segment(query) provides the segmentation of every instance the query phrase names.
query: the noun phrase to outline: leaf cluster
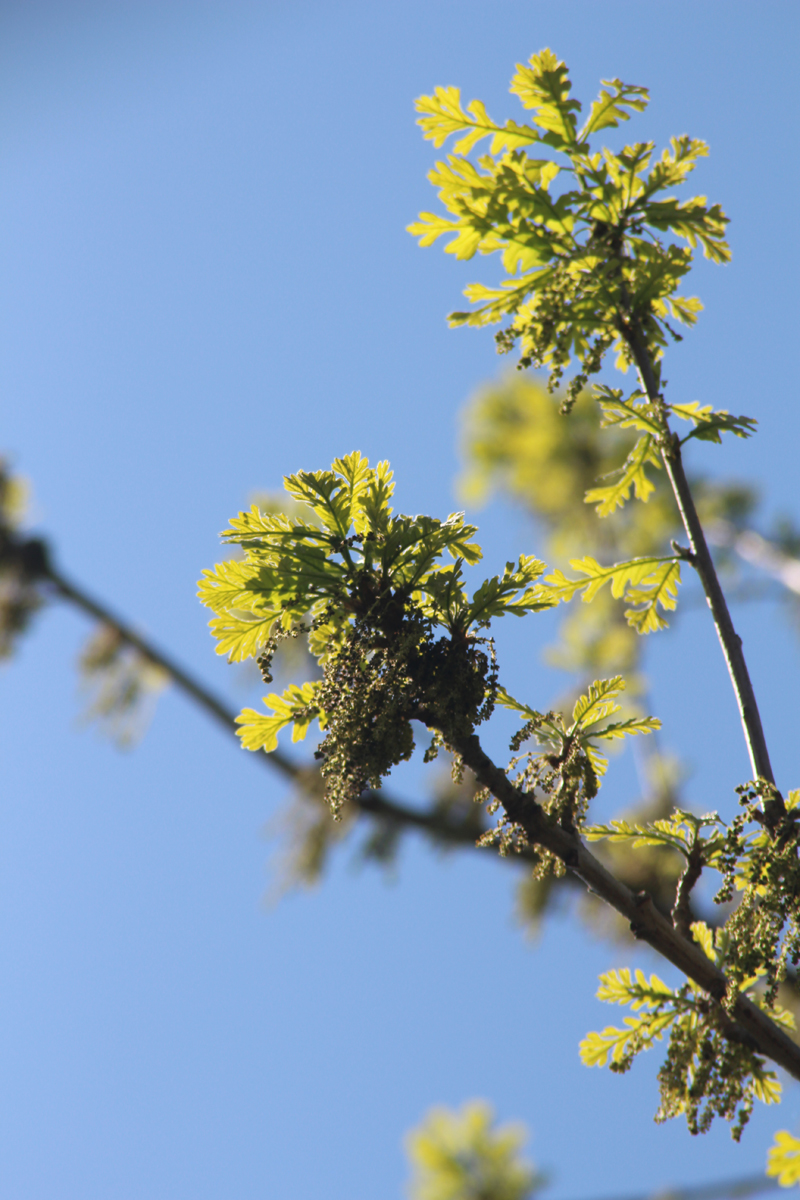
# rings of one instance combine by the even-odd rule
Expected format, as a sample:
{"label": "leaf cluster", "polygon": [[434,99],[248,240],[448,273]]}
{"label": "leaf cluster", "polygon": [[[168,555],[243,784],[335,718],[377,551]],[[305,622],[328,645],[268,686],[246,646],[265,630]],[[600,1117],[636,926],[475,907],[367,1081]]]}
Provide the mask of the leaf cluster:
{"label": "leaf cluster", "polygon": [[789,964],[796,966],[800,960],[800,828],[800,791],[791,791],[784,802],[784,814],[776,826],[769,822],[767,814],[775,793],[775,787],[762,780],[754,780],[737,788],[742,811],[729,826],[718,865],[723,875],[723,883],[716,899],[721,903],[729,902],[737,891],[741,893],[738,905],[726,923],[726,931],[729,938],[728,971],[731,980],[740,986],[743,979],[763,975],[768,1002],[773,1002]]}
{"label": "leaf cluster", "polygon": [[[416,101],[424,136],[439,146],[451,135],[460,135],[452,154],[429,174],[448,216],[426,212],[408,229],[427,246],[443,235],[454,235],[445,249],[460,259],[499,252],[506,276],[496,288],[474,283],[465,290],[475,309],[451,314],[451,324],[483,325],[510,319],[497,341],[504,351],[520,342],[521,365],[547,366],[553,386],[574,357],[580,369],[568,388],[568,404],[600,367],[606,350],[615,345],[621,365],[630,362],[629,333],[632,322],[640,326],[655,360],[660,356],[674,322],[693,325],[702,306],[697,298],[677,294],[697,247],[714,262],[729,261],[725,213],[702,196],[681,200],[676,193],[708,150],[705,142],[686,136],[676,137],[657,159],[653,142],[634,142],[617,153],[594,144],[597,135],[643,111],[648,101],[647,89],[608,79],[581,125],[581,103],[572,96],[566,66],[547,48],[516,69],[510,88],[530,114],[530,123],[493,123],[480,101],[462,108],[458,88],[440,88]],[[483,138],[491,138],[489,152],[474,162],[467,156]]]}
{"label": "leaf cluster", "polygon": [[[545,748],[544,753],[529,751],[512,759],[508,769],[517,787],[525,792],[535,794],[542,810],[551,821],[572,832],[582,831],[589,804],[597,794],[609,761],[596,745],[596,741],[615,741],[630,735],[652,732],[660,727],[658,719],[633,717],[609,723],[606,718],[620,712],[621,706],[613,699],[626,687],[623,678],[595,681],[574,705],[571,723],[559,712],[540,713],[516,700],[501,686],[496,688],[496,702],[527,719],[511,740],[510,747],[514,752],[530,739]],[[503,813],[494,829],[488,830],[478,842],[482,845],[498,844],[501,855],[529,847],[524,831]],[[561,860],[542,847],[535,849],[534,882],[542,883],[552,876],[563,878],[565,869]],[[499,803],[493,800],[487,810],[491,816],[499,809]]]}
{"label": "leaf cluster", "polygon": [[241,547],[244,557],[223,562],[202,575],[199,597],[216,614],[210,623],[220,651],[234,661],[256,656],[266,674],[276,638],[310,621],[309,646],[324,676],[267,696],[268,713],[247,708],[238,719],[245,748],[275,750],[280,729],[292,725],[294,740],[302,739],[315,719],[326,735],[318,750],[334,810],[368,785],[377,786],[392,765],[410,756],[414,746],[410,721],[438,713],[438,727],[467,733],[492,710],[495,677],[491,649],[484,651],[482,633],[495,618],[547,609],[554,601],[537,593],[536,584],[546,567],[536,557],[524,556],[468,593],[463,568],[481,560],[481,548],[472,540],[477,530],[458,512],[443,521],[431,517],[395,515],[390,503],[395,485],[387,463],[372,467],[356,452],[335,461],[329,471],[301,472],[286,478],[285,487],[293,503],[292,515],[262,512],[256,505],[233,520],[223,540]]}
{"label": "leaf cluster", "polygon": [[[310,649],[323,663],[339,644],[347,622],[362,616],[391,633],[410,604],[451,636],[465,637],[507,612],[519,616],[548,606],[535,596],[532,586],[545,567],[532,556],[523,556],[517,565],[508,563],[502,575],[484,581],[471,598],[467,594],[462,567],[479,562],[483,552],[473,540],[477,527],[465,524],[463,513],[453,513],[444,521],[425,516],[395,516],[389,502],[395,489],[388,463],[373,468],[356,452],[334,462],[330,471],[302,472],[285,478],[286,491],[305,516],[263,513],[257,506],[233,519],[222,540],[243,547],[244,559],[227,561],[203,573],[198,596],[217,614],[210,625],[218,643],[217,650],[235,661],[255,656],[265,644],[274,625],[288,631],[310,613],[314,622]],[[453,562],[447,566],[440,561],[446,552]]]}
{"label": "leaf cluster", "polygon": [[502,687],[497,688],[497,703],[525,717],[526,722],[514,737],[512,749],[517,748],[531,736],[547,747],[550,757],[559,763],[565,762],[577,753],[582,755],[591,768],[591,775],[587,772],[585,783],[589,800],[596,794],[600,777],[606,773],[608,760],[595,743],[599,741],[615,741],[639,734],[652,732],[660,728],[660,721],[653,717],[630,717],[622,721],[607,722],[607,718],[620,712],[622,706],[615,700],[625,689],[625,681],[620,675],[611,679],[595,681],[575,702],[570,723],[566,723],[562,714],[553,712],[543,714],[516,700]]}
{"label": "leaf cluster", "polygon": [[[658,1075],[662,1101],[655,1118],[659,1122],[678,1115],[685,1115],[691,1134],[706,1132],[717,1115],[732,1123],[732,1136],[738,1141],[750,1115],[756,1099],[768,1105],[780,1101],[780,1085],[774,1073],[766,1069],[764,1059],[732,1034],[731,1023],[724,1009],[690,981],[674,990],[653,974],[648,981],[640,969],[633,976],[628,968],[608,972],[600,977],[599,999],[629,1007],[634,1015],[625,1018],[623,1027],[608,1026],[601,1032],[590,1032],[580,1046],[582,1060],[589,1066],[607,1066],[621,1074],[629,1069],[635,1056],[670,1034],[667,1055]],[[716,938],[704,923],[695,923],[692,928],[696,940],[716,965],[723,963],[726,938],[718,933]],[[770,1009],[771,1017],[793,1029],[793,1018],[786,1010]],[[748,994],[754,1002],[763,1006],[764,1000],[755,991]]]}
{"label": "leaf cluster", "polygon": [[669,817],[642,824],[622,819],[612,820],[608,823],[586,827],[584,833],[589,842],[605,839],[611,842],[628,844],[637,849],[646,846],[662,846],[676,851],[689,861],[695,853],[703,829],[711,826],[712,834],[701,839],[704,865],[716,865],[720,862],[726,843],[724,834],[717,828],[723,824],[716,813],[710,813],[699,817],[685,810],[675,809]]}
{"label": "leaf cluster", "polygon": [[429,1113],[422,1124],[408,1135],[407,1148],[412,1168],[409,1194],[412,1200],[526,1200],[545,1182],[523,1157],[520,1151],[526,1138],[524,1127],[516,1125],[494,1126],[492,1109],[483,1102],[474,1101],[463,1106],[459,1113],[438,1107]]}
{"label": "leaf cluster", "polygon": [[582,1046],[583,1059],[590,1065],[610,1064],[613,1070],[627,1070],[635,1054],[660,1040],[666,1029],[671,1029],[669,1052],[659,1075],[663,1099],[657,1120],[685,1112],[692,1133],[706,1130],[716,1114],[735,1121],[732,1134],[738,1139],[756,1098],[770,1104],[779,1098],[779,1089],[758,1055],[733,1026],[731,1016],[738,996],[744,994],[780,1024],[794,1029],[794,1017],[777,1003],[778,986],[786,976],[787,965],[800,962],[800,869],[798,865],[800,792],[789,793],[783,819],[775,825],[767,817],[775,788],[760,779],[738,788],[744,811],[727,827],[714,812],[700,817],[678,809],[668,818],[644,824],[617,820],[583,829],[588,841],[603,839],[636,847],[662,846],[681,854],[686,865],[678,887],[673,919],[680,928],[687,919],[690,893],[706,866],[718,871],[723,883],[715,898],[719,904],[730,904],[736,890],[742,895],[724,924],[712,932],[704,922],[691,923],[691,932],[708,957],[726,974],[727,992],[721,1001],[711,1000],[691,982],[674,992],[655,980],[648,985],[639,972],[634,986],[629,972],[613,972],[602,979],[599,998],[646,1009],[645,1014],[626,1019],[625,1028],[590,1034]]}

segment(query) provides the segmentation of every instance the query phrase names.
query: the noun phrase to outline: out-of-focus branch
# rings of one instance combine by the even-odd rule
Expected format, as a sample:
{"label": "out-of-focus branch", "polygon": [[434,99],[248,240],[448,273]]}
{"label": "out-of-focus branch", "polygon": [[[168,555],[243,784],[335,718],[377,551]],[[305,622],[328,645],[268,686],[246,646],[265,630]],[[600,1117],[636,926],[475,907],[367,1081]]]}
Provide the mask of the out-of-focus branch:
{"label": "out-of-focus branch", "polygon": [[602,1200],[743,1200],[748,1197],[778,1190],[777,1181],[761,1174],[706,1185],[683,1187],[666,1187],[655,1191],[624,1196],[615,1196],[603,1197]]}
{"label": "out-of-focus branch", "polygon": [[[235,732],[235,712],[196,679],[171,656],[140,634],[107,606],[90,595],[81,587],[70,581],[49,562],[45,562],[41,576],[51,587],[57,597],[68,601],[88,615],[114,631],[121,640],[133,648],[146,659],[162,669],[176,686],[187,695],[218,723],[223,725],[229,732]],[[298,768],[277,751],[272,755],[274,768],[293,780],[298,774]]]}
{"label": "out-of-focus branch", "polygon": [[717,520],[710,524],[706,532],[709,541],[716,546],[732,549],[741,559],[771,576],[790,591],[800,596],[800,560],[786,553],[776,543],[749,529],[739,530],[733,523],[723,520]]}

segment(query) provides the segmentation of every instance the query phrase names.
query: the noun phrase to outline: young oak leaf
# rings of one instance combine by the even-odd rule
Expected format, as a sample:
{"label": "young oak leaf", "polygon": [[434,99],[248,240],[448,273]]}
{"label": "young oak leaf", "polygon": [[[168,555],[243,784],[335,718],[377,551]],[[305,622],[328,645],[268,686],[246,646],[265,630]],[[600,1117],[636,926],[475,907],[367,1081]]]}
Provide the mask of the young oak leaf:
{"label": "young oak leaf", "polygon": [[510,710],[516,712],[525,717],[526,721],[538,718],[541,714],[535,710],[513,698],[502,685],[498,685],[496,692],[496,703],[501,706]]}
{"label": "young oak leaf", "polygon": [[680,441],[684,443],[693,437],[701,440],[721,443],[721,433],[729,432],[740,438],[749,438],[756,431],[757,423],[755,419],[744,416],[735,416],[724,410],[714,410],[711,405],[701,407],[698,401],[687,404],[670,405],[670,409],[676,416],[694,423],[695,428]]}
{"label": "young oak leaf", "polygon": [[387,461],[378,463],[366,488],[358,495],[357,502],[361,512],[354,514],[354,526],[359,534],[386,532],[393,510],[389,503],[394,491],[393,473]]}
{"label": "young oak leaf", "polygon": [[612,1069],[626,1070],[637,1053],[650,1047],[677,1018],[683,1006],[681,996],[653,974],[648,981],[642,971],[637,969],[634,979],[629,968],[610,971],[601,975],[597,997],[606,1002],[631,1006],[638,1016],[624,1018],[626,1028],[606,1027],[601,1033],[590,1032],[580,1045],[581,1058],[587,1066],[606,1066],[610,1057]]}
{"label": "young oak leaf", "polygon": [[253,569],[250,564],[237,560],[229,560],[218,564],[212,569],[204,569],[201,578],[198,582],[198,596],[202,603],[217,613],[226,613],[232,608],[248,611],[263,606],[263,598],[253,588]]}
{"label": "young oak leaf", "polygon": [[558,601],[569,601],[579,592],[583,593],[583,602],[591,602],[605,584],[610,584],[613,598],[621,598],[643,607],[626,610],[625,615],[629,624],[642,635],[665,627],[667,623],[658,610],[658,606],[672,611],[677,605],[677,589],[680,583],[680,561],[678,556],[658,557],[643,557],[604,567],[589,555],[581,559],[570,560],[570,566],[584,575],[584,579],[570,579],[558,568],[546,577],[539,590],[544,594],[548,594]]}
{"label": "young oak leaf", "polygon": [[224,616],[213,618],[209,623],[212,634],[217,640],[216,654],[227,654],[230,662],[241,662],[250,657],[255,657],[269,638],[272,627],[279,614],[273,611],[268,613],[265,617],[249,619],[228,614]]}
{"label": "young oak leaf", "polygon": [[570,97],[571,84],[567,74],[566,65],[548,48],[530,57],[528,66],[518,65],[509,90],[519,97],[524,107],[535,111],[535,124],[547,131],[543,140],[562,150],[577,148],[576,125],[575,113],[581,110],[580,102]]}
{"label": "young oak leaf", "polygon": [[474,594],[469,607],[470,622],[480,627],[488,625],[491,619],[509,613],[522,617],[526,612],[539,611],[552,607],[557,602],[546,595],[542,595],[539,589],[527,586],[539,578],[546,569],[545,564],[532,556],[523,554],[516,569],[513,562],[507,563],[502,576],[495,576],[484,581]]}
{"label": "young oak leaf", "polygon": [[774,1145],[768,1150],[766,1174],[770,1177],[777,1177],[778,1184],[782,1187],[789,1187],[800,1182],[800,1140],[784,1130],[775,1133]]}
{"label": "young oak leaf", "polygon": [[602,720],[620,710],[620,705],[613,699],[627,686],[620,675],[608,680],[598,680],[591,684],[587,694],[581,696],[576,703],[573,712],[573,723],[568,736],[578,735],[581,745],[598,776],[604,775],[608,766],[608,759],[594,744],[595,739],[609,740],[622,739],[627,736],[651,732],[661,727],[657,718],[632,718],[600,728],[593,728]]}
{"label": "young oak leaf", "polygon": [[677,606],[678,587],[681,581],[680,560],[676,558],[671,561],[665,560],[658,569],[635,586],[631,586],[626,590],[625,598],[641,607],[625,610],[625,616],[629,624],[640,634],[647,634],[667,627],[667,622],[658,610],[658,605],[665,610],[673,611]]}
{"label": "young oak leaf", "polygon": [[610,679],[594,681],[590,686],[587,693],[579,697],[573,708],[573,731],[584,730],[605,717],[619,710],[621,706],[613,699],[625,689],[626,685],[622,676],[616,676]]}
{"label": "young oak leaf", "polygon": [[617,127],[621,121],[629,120],[633,112],[643,112],[649,101],[649,90],[643,87],[625,84],[617,78],[610,80],[600,80],[604,86],[597,100],[593,101],[588,118],[578,135],[578,141],[583,142],[591,134],[606,128]]}
{"label": "young oak leaf", "polygon": [[651,974],[649,982],[640,968],[635,971],[635,983],[629,968],[623,968],[618,970],[614,969],[606,973],[600,975],[600,985],[596,994],[597,998],[605,1002],[621,1004],[630,1004],[635,1012],[643,1008],[656,1009],[668,1001],[676,1001],[677,997],[673,989],[669,988],[657,975]]}
{"label": "young oak leaf", "polygon": [[638,388],[627,399],[623,399],[623,389],[612,388],[606,385],[595,384],[594,393],[603,414],[601,428],[634,428],[657,437],[663,431],[654,408]]}
{"label": "young oak leaf", "polygon": [[665,1031],[676,1020],[677,1012],[672,1011],[624,1018],[625,1029],[609,1026],[601,1032],[589,1032],[581,1042],[579,1048],[582,1061],[587,1066],[605,1066],[611,1058],[611,1064],[623,1068],[638,1051],[648,1049],[657,1040],[661,1040]]}
{"label": "young oak leaf", "polygon": [[456,87],[435,87],[433,96],[421,95],[415,102],[415,109],[423,114],[417,121],[426,139],[431,140],[438,149],[451,134],[465,134],[454,146],[455,154],[467,154],[479,141],[488,136],[492,137],[490,150],[491,154],[536,142],[539,138],[539,132],[529,126],[521,126],[510,120],[502,128],[493,122],[481,101],[473,100],[464,109],[461,104],[460,89]]}
{"label": "young oak leaf", "polygon": [[[669,817],[644,824],[631,823],[623,819],[612,820],[608,825],[596,825],[585,828],[583,832],[589,842],[604,839],[617,843],[630,842],[634,848],[660,845],[675,850],[688,859],[699,830],[704,827],[723,824],[716,813],[710,813],[700,818],[677,808]],[[704,860],[712,865],[724,846],[724,834],[716,832],[704,840]]]}
{"label": "young oak leaf", "polygon": [[[645,468],[648,464],[660,470],[661,463],[654,437],[649,433],[645,433],[637,442],[623,465],[618,471],[619,479],[612,485],[591,489],[585,493],[584,502],[596,504],[596,511],[599,517],[609,516],[619,507],[623,507],[630,497],[632,486],[637,499],[647,502],[655,489],[655,485],[646,473]],[[627,421],[623,424],[633,423]]]}
{"label": "young oak leaf", "polygon": [[314,704],[315,697],[320,687],[320,681],[310,681],[301,685],[291,684],[282,695],[271,694],[263,701],[273,709],[272,713],[265,714],[251,708],[245,708],[236,718],[236,722],[242,727],[236,731],[244,748],[254,751],[263,749],[267,753],[276,750],[278,743],[278,733],[289,724],[294,724],[292,741],[303,740],[312,721],[317,718],[324,728],[325,716]]}
{"label": "young oak leaf", "polygon": [[753,1072],[753,1092],[757,1099],[767,1105],[780,1103],[782,1094],[782,1088],[781,1084],[773,1072],[757,1068]]}

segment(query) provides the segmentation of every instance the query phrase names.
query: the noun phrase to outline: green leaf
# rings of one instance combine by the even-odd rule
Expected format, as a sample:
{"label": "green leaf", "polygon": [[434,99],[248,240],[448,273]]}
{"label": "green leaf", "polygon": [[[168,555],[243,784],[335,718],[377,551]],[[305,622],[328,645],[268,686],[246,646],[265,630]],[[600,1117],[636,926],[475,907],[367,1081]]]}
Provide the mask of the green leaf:
{"label": "green leaf", "polygon": [[547,566],[534,557],[522,555],[516,570],[513,563],[507,563],[503,575],[485,580],[475,593],[469,606],[469,621],[481,627],[488,625],[492,618],[503,616],[508,612],[521,617],[529,612],[542,610],[552,607],[557,601],[543,594],[538,589],[527,587],[545,571]]}
{"label": "green leaf", "polygon": [[524,716],[526,720],[531,720],[541,717],[540,713],[526,705],[518,701],[511,696],[504,687],[498,686],[496,694],[496,703],[503,707],[516,712]]}
{"label": "green leaf", "polygon": [[625,682],[620,675],[612,679],[595,681],[590,686],[587,694],[581,696],[576,703],[573,712],[573,725],[569,732],[570,737],[578,734],[581,745],[599,776],[604,775],[609,761],[592,742],[597,738],[608,740],[621,739],[628,735],[650,732],[661,727],[657,718],[632,718],[597,729],[593,728],[597,723],[621,709],[614,699],[625,687]]}
{"label": "green leaf", "polygon": [[787,1131],[783,1130],[776,1132],[773,1146],[768,1152],[766,1174],[770,1177],[776,1177],[780,1186],[787,1187],[800,1183],[800,1140],[792,1135]]}
{"label": "green leaf", "polygon": [[419,216],[419,221],[413,223],[406,227],[407,231],[418,238],[422,247],[431,246],[441,235],[458,231],[459,223],[434,213],[422,212]]}
{"label": "green leaf", "polygon": [[667,623],[658,610],[658,605],[667,610],[673,610],[677,603],[677,589],[680,583],[680,561],[677,556],[661,557],[644,557],[607,567],[602,566],[589,555],[581,559],[570,560],[571,567],[584,575],[584,579],[570,579],[558,568],[546,577],[539,589],[559,601],[568,601],[582,590],[584,602],[591,602],[606,584],[610,584],[613,598],[623,598],[642,607],[626,610],[625,615],[629,624],[642,635],[665,627]]}
{"label": "green leaf", "polygon": [[724,410],[715,410],[710,406],[702,406],[697,402],[682,405],[670,405],[670,410],[677,416],[694,424],[695,428],[681,440],[683,444],[693,437],[698,439],[717,443],[721,442],[721,433],[730,432],[741,438],[748,438],[756,431],[757,420],[744,416],[736,417]]}
{"label": "green leaf", "polygon": [[605,1066],[610,1058],[612,1063],[621,1064],[639,1050],[647,1049],[657,1040],[661,1040],[664,1033],[674,1021],[677,1014],[672,1011],[655,1016],[629,1017],[624,1019],[626,1028],[620,1029],[609,1025],[600,1033],[591,1031],[579,1045],[581,1060],[588,1066]]}
{"label": "green leaf", "polygon": [[236,732],[241,739],[243,748],[252,751],[263,750],[268,753],[276,749],[278,744],[278,732],[291,722],[289,717],[262,714],[251,708],[245,708],[236,719],[243,727]]}
{"label": "green leaf", "polygon": [[467,154],[483,137],[492,136],[491,154],[535,143],[539,137],[538,131],[528,126],[520,126],[509,120],[502,128],[492,121],[481,101],[475,100],[468,104],[466,110],[462,108],[459,87],[436,87],[433,96],[420,96],[415,103],[416,110],[423,114],[417,121],[423,132],[425,138],[431,140],[437,148],[443,145],[448,136],[459,133],[465,134],[453,147],[456,154]]}
{"label": "green leaf", "polygon": [[680,560],[676,558],[672,562],[666,561],[649,576],[645,578],[636,586],[629,586],[626,591],[626,599],[642,607],[625,610],[626,621],[640,634],[646,634],[667,627],[667,623],[658,610],[659,605],[665,610],[671,611],[676,608],[678,589],[681,581],[680,568]]}
{"label": "green leaf", "polygon": [[[645,824],[631,823],[625,820],[613,820],[607,825],[596,825],[585,828],[583,832],[589,842],[604,838],[612,842],[630,842],[634,847],[662,845],[677,851],[688,858],[700,830],[707,826],[717,826],[722,824],[715,812],[699,817],[677,808],[668,818],[662,818]],[[704,860],[713,865],[716,856],[724,847],[724,836],[716,831],[711,837],[703,838]]]}
{"label": "green leaf", "polygon": [[[345,480],[350,502],[349,511],[345,526],[345,531],[349,530],[353,512],[357,509],[361,500],[367,492],[370,486],[375,480],[375,471],[370,469],[368,459],[359,452],[355,451],[350,454],[334,460],[332,464],[332,469]],[[389,464],[382,464],[386,469]]]}
{"label": "green leaf", "polygon": [[661,722],[658,718],[650,717],[643,718],[632,718],[606,726],[600,730],[593,731],[591,736],[609,740],[621,739],[628,735],[645,734],[658,731],[661,727]]}
{"label": "green leaf", "polygon": [[198,583],[198,596],[204,605],[219,613],[224,613],[231,607],[251,612],[255,604],[263,604],[263,600],[253,589],[253,570],[250,564],[235,560],[229,560],[215,566],[213,570],[205,569]]}
{"label": "green leaf", "polygon": [[650,199],[656,192],[682,183],[690,171],[694,169],[697,159],[708,155],[708,147],[704,142],[684,136],[671,139],[671,148],[664,151],[661,161],[654,167],[643,192],[640,205],[645,220],[657,229],[672,231],[685,238],[691,247],[701,246],[705,257],[722,263],[730,261],[731,254],[724,235],[729,220],[718,204],[708,207],[705,195],[682,201],[670,196],[658,201]]}
{"label": "green leaf", "polygon": [[386,533],[393,509],[388,503],[394,492],[393,474],[387,461],[378,463],[366,487],[358,494],[357,503],[362,512],[354,514],[354,523],[357,533],[363,534],[369,531]]}
{"label": "green leaf", "polygon": [[414,592],[412,598],[426,615],[446,626],[451,633],[457,630],[463,634],[469,626],[469,608],[463,584],[462,563],[459,559],[454,566],[436,566],[429,571],[421,581],[420,589]]}
{"label": "green leaf", "polygon": [[628,121],[633,112],[643,112],[649,101],[649,92],[646,88],[625,84],[619,79],[601,81],[605,88],[612,90],[601,90],[599,97],[592,104],[588,118],[578,136],[578,141],[583,142],[592,134],[609,127],[617,127],[621,121]]}
{"label": "green leaf", "polygon": [[601,428],[636,428],[657,438],[664,431],[655,409],[640,390],[636,390],[624,401],[622,389],[615,389],[608,386],[595,384],[594,393],[600,405],[603,415]]}
{"label": "green leaf", "polygon": [[605,517],[613,513],[617,507],[623,507],[629,497],[632,486],[637,499],[647,502],[656,487],[645,473],[645,468],[648,464],[660,469],[661,465],[655,440],[650,433],[646,433],[637,442],[619,473],[619,479],[613,485],[588,490],[584,498],[586,503],[595,503],[598,516]]}
{"label": "green leaf", "polygon": [[781,1102],[782,1086],[774,1073],[756,1068],[753,1072],[753,1091],[757,1099],[768,1105]]}
{"label": "green leaf", "polygon": [[272,713],[264,714],[250,708],[245,708],[235,721],[241,726],[237,732],[244,748],[252,751],[263,750],[270,753],[278,746],[278,733],[289,724],[294,723],[293,741],[303,740],[311,723],[317,717],[324,728],[325,721],[324,714],[314,707],[315,697],[321,685],[317,680],[299,685],[291,684],[282,695],[271,694],[263,701],[273,709]]}
{"label": "green leaf", "polygon": [[309,506],[319,519],[325,529],[339,536],[345,537],[349,528],[350,494],[342,479],[331,471],[301,472],[285,477],[284,484],[286,490],[293,499]]}
{"label": "green leaf", "polygon": [[598,779],[602,778],[606,773],[608,766],[608,758],[588,739],[581,739],[582,748],[586,754]]}
{"label": "green leaf", "polygon": [[700,921],[696,921],[691,924],[690,928],[695,941],[699,944],[708,958],[713,962],[717,963],[717,955],[714,940],[714,934],[708,927],[705,922]]}
{"label": "green leaf", "polygon": [[670,314],[686,326],[692,326],[696,323],[698,315],[703,309],[703,305],[698,297],[684,297],[673,294],[666,301]]}
{"label": "green leaf", "polygon": [[625,690],[626,685],[622,676],[617,676],[607,680],[597,680],[590,685],[587,693],[579,697],[573,709],[573,731],[586,730],[593,724],[614,712],[619,711],[620,707],[613,698]]}
{"label": "green leaf", "polygon": [[548,48],[529,58],[529,66],[517,65],[517,70],[512,80],[510,91],[519,97],[524,107],[534,110],[536,124],[547,132],[544,139],[559,149],[572,149],[577,144],[575,113],[580,111],[581,105],[577,100],[570,98],[571,85],[565,64],[556,57]]}
{"label": "green leaf", "polygon": [[650,1047],[654,1041],[661,1039],[665,1031],[675,1020],[684,1004],[680,994],[667,986],[659,977],[653,974],[648,981],[642,971],[637,968],[634,979],[629,968],[619,969],[600,975],[600,986],[597,993],[598,998],[606,1002],[627,1005],[641,1015],[625,1018],[625,1029],[608,1026],[600,1033],[589,1033],[580,1046],[581,1059],[589,1066],[605,1066],[608,1061],[624,1069],[635,1054]]}
{"label": "green leaf", "polygon": [[226,616],[214,618],[208,623],[213,635],[217,640],[216,652],[221,655],[226,653],[230,662],[240,662],[250,657],[256,657],[266,642],[278,614],[271,611],[266,617],[249,619],[236,617],[230,614]]}
{"label": "green leaf", "polygon": [[600,986],[596,994],[597,998],[605,1002],[621,1004],[630,1004],[635,1012],[641,1009],[657,1009],[667,1002],[676,1002],[679,998],[676,992],[670,988],[655,974],[651,974],[649,982],[640,969],[636,970],[634,979],[629,968],[617,969],[600,975]]}

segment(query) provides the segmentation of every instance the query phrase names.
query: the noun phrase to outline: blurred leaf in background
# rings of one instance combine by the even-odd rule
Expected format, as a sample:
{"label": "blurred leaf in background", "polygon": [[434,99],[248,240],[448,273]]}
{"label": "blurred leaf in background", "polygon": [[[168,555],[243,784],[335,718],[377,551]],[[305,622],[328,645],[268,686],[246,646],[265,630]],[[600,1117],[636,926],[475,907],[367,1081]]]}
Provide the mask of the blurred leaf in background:
{"label": "blurred leaf in background", "polygon": [[547,1181],[521,1153],[528,1134],[523,1125],[518,1123],[496,1126],[490,1105],[476,1100],[464,1104],[459,1112],[440,1107],[430,1111],[422,1123],[407,1136],[406,1144],[413,1175],[407,1188],[410,1200],[529,1200]]}

